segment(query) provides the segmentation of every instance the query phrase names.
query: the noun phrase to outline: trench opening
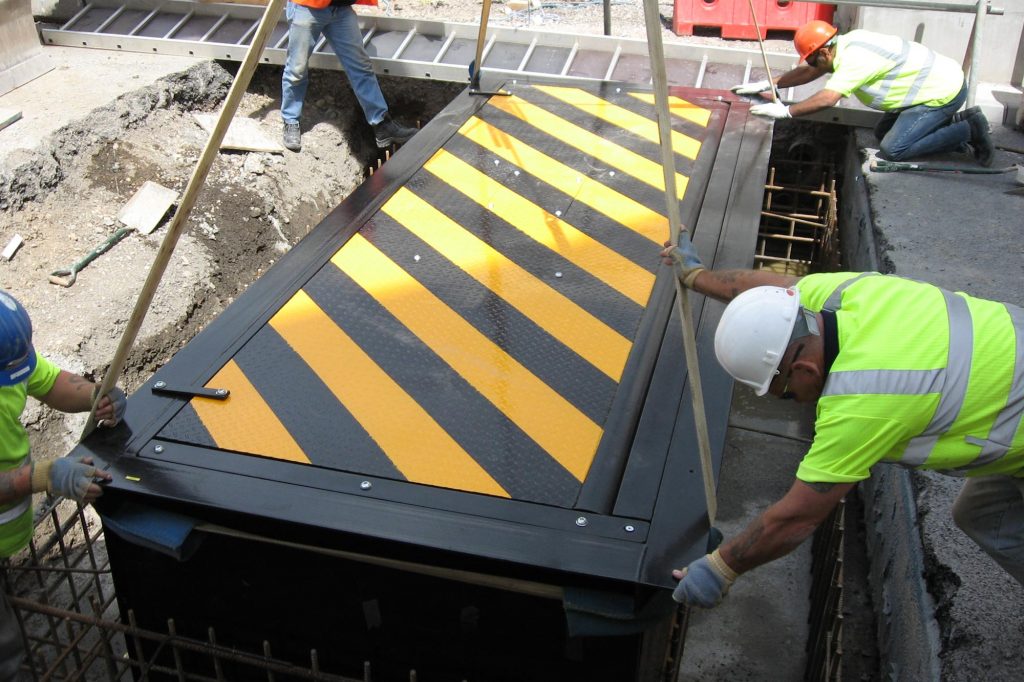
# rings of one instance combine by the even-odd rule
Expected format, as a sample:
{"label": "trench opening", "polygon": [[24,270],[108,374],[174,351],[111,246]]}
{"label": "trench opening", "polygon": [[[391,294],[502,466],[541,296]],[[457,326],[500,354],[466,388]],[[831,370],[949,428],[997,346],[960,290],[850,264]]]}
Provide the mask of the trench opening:
{"label": "trench opening", "polygon": [[[367,661],[362,671],[333,671],[323,664],[324,652],[279,652],[271,641],[244,650],[224,640],[214,628],[190,627],[186,635],[173,619],[158,627],[138,623],[114,592],[106,542],[94,511],[64,501],[54,505],[38,505],[36,535],[29,549],[6,566],[7,588],[31,644],[33,674],[48,679],[133,679],[145,674],[170,679],[284,679],[375,680],[375,667]],[[344,114],[357,104],[335,74],[313,73],[302,133],[321,143],[315,165],[330,181],[309,180],[310,192],[289,195],[284,188],[310,167],[296,168],[269,155],[223,153],[208,189],[195,208],[188,230],[196,244],[190,254],[206,253],[214,267],[208,287],[169,324],[140,343],[129,359],[124,382],[131,388],[146,379],[228,305],[364,179],[389,160],[392,150],[378,150],[362,117]],[[39,167],[54,165],[51,183],[0,196],[0,207],[27,224],[45,220],[65,179],[75,176],[74,163],[85,163],[90,189],[110,202],[129,196],[147,178],[181,189],[202,137],[195,130],[180,148],[163,146],[153,132],[197,110],[212,110],[226,89],[228,64],[163,86],[173,94],[167,107],[140,113],[127,101],[110,110],[111,117],[138,116],[124,129],[83,141],[79,130],[64,131],[47,157],[31,161]],[[822,158],[819,147],[847,150],[843,128],[826,126],[776,135],[756,259],[764,266],[795,274],[841,268],[843,158]],[[857,639],[857,657],[843,656],[851,626],[851,592],[868,592],[850,583],[860,531],[850,533],[851,515],[840,512],[816,537],[812,618],[816,620],[808,646],[808,679],[862,678],[863,671],[851,666],[851,658],[872,660]],[[463,88],[433,81],[412,92],[382,78],[388,98],[407,124],[423,125]],[[262,66],[250,87],[249,116],[259,117],[279,91],[280,68]],[[73,243],[84,247],[106,237],[115,225],[88,225],[69,227]],[[458,632],[472,646],[481,614],[469,605],[454,617]],[[369,598],[356,606],[368,626],[381,617],[379,605]],[[64,454],[64,441],[34,443],[40,453]],[[581,641],[562,641],[569,659],[583,657]],[[61,417],[44,414],[33,430],[37,440],[48,423]],[[84,346],[100,358],[101,343],[87,339]],[[87,376],[103,376],[104,365],[83,368]],[[155,248],[160,230],[152,241],[137,239],[142,250]],[[414,668],[387,671],[416,680]],[[104,272],[83,270],[81,285]],[[650,655],[639,643],[628,656]],[[821,135],[837,144],[820,145]],[[538,612],[549,606],[535,603]]]}
{"label": "trench opening", "polygon": [[[831,124],[786,121],[776,125],[763,201],[754,267],[800,277],[812,273],[873,268],[857,256],[872,237],[863,230],[870,219],[863,209],[863,180],[858,179],[852,128]],[[862,502],[856,487],[813,535],[810,587],[809,633],[806,648],[805,680],[874,679],[878,674],[879,657],[873,607],[868,581],[868,560]]]}

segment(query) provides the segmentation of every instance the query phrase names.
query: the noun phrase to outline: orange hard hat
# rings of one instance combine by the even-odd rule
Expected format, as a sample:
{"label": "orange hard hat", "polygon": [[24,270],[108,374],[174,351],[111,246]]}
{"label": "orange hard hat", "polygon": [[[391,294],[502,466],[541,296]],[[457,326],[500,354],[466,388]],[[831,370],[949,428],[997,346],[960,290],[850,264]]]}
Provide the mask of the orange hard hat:
{"label": "orange hard hat", "polygon": [[794,44],[801,60],[806,60],[808,56],[823,46],[838,33],[838,29],[827,22],[820,20],[813,20],[798,28],[794,36]]}

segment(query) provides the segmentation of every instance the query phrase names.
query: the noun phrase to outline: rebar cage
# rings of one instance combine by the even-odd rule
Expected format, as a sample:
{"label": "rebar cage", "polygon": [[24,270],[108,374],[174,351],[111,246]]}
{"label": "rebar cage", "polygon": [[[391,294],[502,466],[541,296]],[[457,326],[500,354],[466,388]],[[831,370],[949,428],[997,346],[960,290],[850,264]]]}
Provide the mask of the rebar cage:
{"label": "rebar cage", "polygon": [[[34,538],[25,550],[6,561],[3,567],[5,592],[24,636],[28,655],[22,670],[39,682],[54,680],[134,680],[169,679],[203,681],[226,680],[225,667],[244,672],[244,679],[289,680],[319,680],[335,682],[355,682],[354,678],[331,674],[320,669],[316,650],[310,651],[308,667],[273,658],[271,642],[264,642],[262,652],[250,652],[218,645],[215,630],[209,627],[207,642],[176,635],[174,620],[168,620],[166,633],[139,628],[131,611],[121,620],[101,523],[93,509],[65,500],[50,501],[37,511]],[[363,679],[371,680],[371,671],[366,664]]]}

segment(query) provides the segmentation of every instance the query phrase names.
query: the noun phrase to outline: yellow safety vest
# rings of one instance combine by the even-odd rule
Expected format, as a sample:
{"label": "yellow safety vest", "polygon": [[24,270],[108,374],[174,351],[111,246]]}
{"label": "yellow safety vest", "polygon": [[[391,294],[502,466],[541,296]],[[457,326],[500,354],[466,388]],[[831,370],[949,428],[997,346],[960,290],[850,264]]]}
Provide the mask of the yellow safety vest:
{"label": "yellow safety vest", "polygon": [[814,443],[798,469],[797,477],[806,481],[851,482],[868,478],[870,466],[882,460],[959,476],[995,474],[1024,475],[1024,436],[1020,427],[1024,412],[1024,310],[1015,306],[950,292],[929,284],[877,273],[832,273],[806,276],[798,284],[802,304],[812,310],[835,310],[839,348],[818,401]]}
{"label": "yellow safety vest", "polygon": [[833,64],[834,72],[824,87],[845,96],[854,95],[867,106],[884,111],[897,110],[922,104],[935,107],[942,106],[956,97],[964,83],[964,75],[960,65],[922,45],[899,37],[862,30],[854,30],[837,38],[836,53]]}

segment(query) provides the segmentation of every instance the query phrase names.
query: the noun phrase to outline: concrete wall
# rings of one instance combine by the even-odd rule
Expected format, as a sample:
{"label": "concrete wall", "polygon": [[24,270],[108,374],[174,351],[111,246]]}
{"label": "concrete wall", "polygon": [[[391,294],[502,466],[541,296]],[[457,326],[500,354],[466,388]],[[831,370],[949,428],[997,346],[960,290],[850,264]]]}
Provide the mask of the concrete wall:
{"label": "concrete wall", "polygon": [[[960,62],[964,58],[974,22],[974,14],[854,6],[842,5],[837,13],[837,20],[843,30],[859,28],[894,34],[921,42],[931,48]],[[991,6],[1004,8],[1003,16],[987,15],[983,23],[981,68],[979,74],[982,81],[1020,86],[1024,77],[1024,0],[991,0]]]}
{"label": "concrete wall", "polygon": [[31,0],[32,15],[40,19],[53,23],[62,23],[69,19],[83,7],[85,3],[81,0]]}

